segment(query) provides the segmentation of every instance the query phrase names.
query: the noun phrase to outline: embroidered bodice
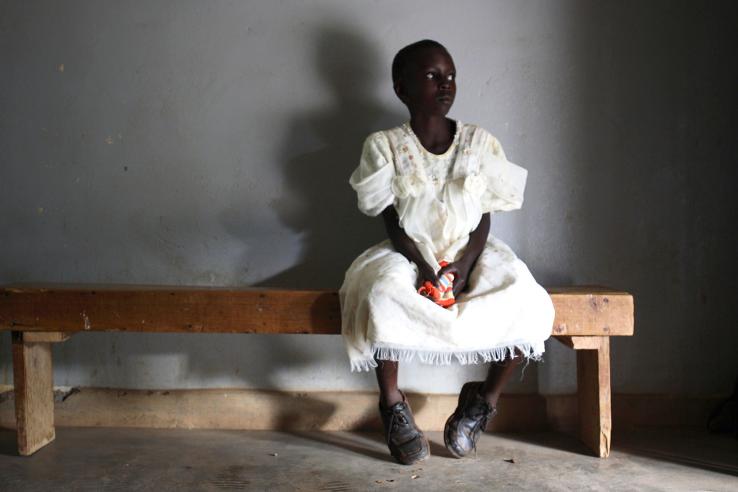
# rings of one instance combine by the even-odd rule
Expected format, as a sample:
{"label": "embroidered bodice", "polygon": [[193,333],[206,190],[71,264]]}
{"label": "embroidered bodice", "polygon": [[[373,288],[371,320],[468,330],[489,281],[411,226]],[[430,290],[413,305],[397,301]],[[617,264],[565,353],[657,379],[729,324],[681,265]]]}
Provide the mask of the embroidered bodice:
{"label": "embroidered bodice", "polygon": [[462,252],[468,241],[468,236],[478,225],[483,213],[519,209],[522,205],[527,173],[525,169],[508,161],[497,139],[477,125],[465,125],[457,121],[455,134],[451,146],[442,154],[434,154],[424,148],[408,123],[395,128],[373,133],[365,141],[359,166],[351,175],[350,184],[357,192],[359,209],[367,215],[376,216],[391,204],[398,212],[401,226],[414,241],[430,266],[437,269],[439,260],[454,261]]}

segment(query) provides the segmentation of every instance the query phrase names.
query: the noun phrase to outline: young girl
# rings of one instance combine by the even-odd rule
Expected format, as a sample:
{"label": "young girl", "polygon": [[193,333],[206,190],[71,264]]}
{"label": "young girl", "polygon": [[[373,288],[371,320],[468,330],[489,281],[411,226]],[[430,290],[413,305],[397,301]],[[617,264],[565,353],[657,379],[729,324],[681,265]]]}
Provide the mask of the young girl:
{"label": "young girl", "polygon": [[[380,390],[379,407],[390,452],[402,464],[412,464],[429,456],[428,442],[416,425],[405,395],[397,387],[398,362],[417,357],[428,364],[448,364],[454,358],[462,364],[492,362],[485,381],[464,383],[456,410],[447,420],[444,432],[445,445],[454,456],[463,457],[476,447],[477,438],[495,412],[499,395],[517,363],[524,358],[539,359],[553,324],[554,310],[549,296],[507,245],[489,234],[491,213],[521,208],[527,170],[507,161],[499,142],[486,130],[445,117],[456,98],[455,67],[449,52],[436,41],[423,40],[401,49],[392,62],[394,91],[410,112],[410,121],[399,127],[371,134],[365,141],[360,163],[349,179],[358,195],[359,210],[370,216],[382,214],[389,239],[369,248],[350,265],[340,291],[342,330],[353,370],[375,368]],[[449,284],[453,285],[444,302],[422,293]]]}

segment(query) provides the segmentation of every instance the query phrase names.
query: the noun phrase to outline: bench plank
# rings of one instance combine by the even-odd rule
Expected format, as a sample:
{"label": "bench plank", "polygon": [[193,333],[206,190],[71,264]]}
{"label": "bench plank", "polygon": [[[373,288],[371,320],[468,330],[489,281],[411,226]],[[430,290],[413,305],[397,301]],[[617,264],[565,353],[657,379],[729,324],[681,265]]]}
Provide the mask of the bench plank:
{"label": "bench plank", "polygon": [[[237,289],[196,287],[140,286],[107,286],[101,285],[81,287],[72,285],[61,287],[0,287],[0,330],[76,332],[81,331],[179,332],[204,333],[265,333],[340,334],[341,316],[337,292],[324,290]],[[597,287],[548,288],[557,313],[551,335],[564,336],[628,336],[633,334],[633,299],[630,294]]]}

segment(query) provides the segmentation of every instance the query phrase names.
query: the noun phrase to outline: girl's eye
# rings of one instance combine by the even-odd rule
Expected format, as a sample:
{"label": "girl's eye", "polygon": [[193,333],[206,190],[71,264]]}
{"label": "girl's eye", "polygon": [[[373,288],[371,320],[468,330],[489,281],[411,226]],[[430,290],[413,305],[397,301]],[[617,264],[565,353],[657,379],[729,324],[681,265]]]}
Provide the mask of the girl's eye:
{"label": "girl's eye", "polygon": [[450,74],[445,78],[449,81],[453,81],[455,78],[455,74]]}
{"label": "girl's eye", "polygon": [[425,74],[425,78],[429,80],[432,80],[434,78],[434,74],[431,72],[429,72]]}

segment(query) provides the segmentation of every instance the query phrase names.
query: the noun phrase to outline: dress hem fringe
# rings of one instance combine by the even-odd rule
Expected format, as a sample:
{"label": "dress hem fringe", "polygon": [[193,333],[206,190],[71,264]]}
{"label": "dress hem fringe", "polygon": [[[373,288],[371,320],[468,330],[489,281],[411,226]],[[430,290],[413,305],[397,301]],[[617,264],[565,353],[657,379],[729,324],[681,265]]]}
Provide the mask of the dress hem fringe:
{"label": "dress hem fringe", "polygon": [[375,359],[384,360],[409,362],[417,355],[421,362],[432,365],[450,365],[454,356],[461,365],[497,362],[513,357],[517,348],[527,360],[540,361],[544,350],[537,350],[533,344],[512,344],[512,345],[483,350],[459,351],[434,351],[378,346],[372,347],[372,358],[351,360],[351,372],[369,371],[378,365]]}

